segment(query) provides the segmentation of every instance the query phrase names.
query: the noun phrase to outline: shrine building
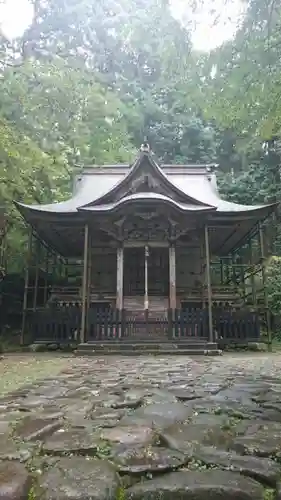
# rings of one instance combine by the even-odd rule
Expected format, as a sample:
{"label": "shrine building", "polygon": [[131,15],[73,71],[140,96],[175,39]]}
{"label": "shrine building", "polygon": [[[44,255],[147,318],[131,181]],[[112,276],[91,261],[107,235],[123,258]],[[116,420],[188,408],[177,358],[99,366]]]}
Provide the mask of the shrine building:
{"label": "shrine building", "polygon": [[241,205],[222,199],[218,190],[215,165],[174,165],[160,164],[145,143],[133,164],[93,166],[85,169],[75,177],[73,194],[67,201],[42,205],[27,205],[16,202],[17,207],[30,229],[29,257],[26,272],[23,318],[22,342],[77,343],[82,351],[90,351],[92,346],[108,343],[112,346],[123,343],[133,346],[150,343],[160,345],[177,345],[178,351],[217,349],[218,342],[231,343],[255,342],[262,337],[271,343],[267,298],[265,286],[265,260],[269,253],[270,226],[267,221],[274,216],[276,205]]}

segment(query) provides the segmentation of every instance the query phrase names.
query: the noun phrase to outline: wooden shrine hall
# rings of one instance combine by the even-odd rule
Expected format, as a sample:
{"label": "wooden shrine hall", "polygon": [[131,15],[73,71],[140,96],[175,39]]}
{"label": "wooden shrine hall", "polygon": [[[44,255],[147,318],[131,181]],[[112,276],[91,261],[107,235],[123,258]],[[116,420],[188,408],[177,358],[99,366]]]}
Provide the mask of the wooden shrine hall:
{"label": "wooden shrine hall", "polygon": [[265,260],[269,252],[269,218],[274,216],[275,205],[246,206],[223,200],[218,191],[214,165],[160,165],[146,143],[132,165],[109,165],[86,168],[75,178],[73,196],[66,201],[44,205],[27,205],[16,202],[16,206],[30,227],[29,257],[26,272],[23,318],[22,342],[56,342],[61,343],[76,342],[83,346],[101,343],[172,343],[180,347],[194,344],[204,346],[204,350],[216,348],[218,341],[225,343],[256,341],[263,336],[270,342],[265,277]]}

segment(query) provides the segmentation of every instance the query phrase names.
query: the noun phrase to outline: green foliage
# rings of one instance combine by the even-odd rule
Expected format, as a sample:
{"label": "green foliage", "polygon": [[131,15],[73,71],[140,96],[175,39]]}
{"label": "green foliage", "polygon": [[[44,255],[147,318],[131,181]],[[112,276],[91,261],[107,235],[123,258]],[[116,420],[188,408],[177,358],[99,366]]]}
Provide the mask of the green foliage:
{"label": "green foliage", "polygon": [[119,486],[116,495],[116,500],[125,500],[126,494],[125,490],[123,486]]}
{"label": "green foliage", "polygon": [[276,497],[276,491],[274,489],[270,488],[266,488],[264,491],[264,500],[274,500]]}
{"label": "green foliage", "polygon": [[[21,38],[10,42],[0,35],[0,205],[4,202],[9,212],[8,255],[15,268],[20,269],[24,261],[25,231],[18,213],[13,207],[12,200],[41,203],[64,199],[69,196],[72,175],[76,165],[129,162],[146,136],[159,160],[169,163],[191,163],[216,162],[220,165],[219,180],[222,193],[227,199],[248,204],[279,201],[281,192],[280,169],[280,77],[279,62],[281,57],[280,4],[255,0],[248,0],[247,14],[234,40],[208,54],[199,54],[192,50],[190,30],[172,17],[169,0],[36,0],[34,21]],[[265,139],[268,145],[266,150],[261,146]]]}
{"label": "green foliage", "polygon": [[5,205],[9,215],[8,249],[9,269],[20,269],[24,260],[14,258],[16,254],[24,255],[26,237],[22,222],[12,203],[13,199],[27,203],[46,203],[63,199],[69,195],[71,186],[73,169],[76,163],[80,163],[81,159],[87,164],[130,161],[133,148],[129,141],[122,113],[122,105],[116,96],[102,87],[80,71],[70,67],[60,59],[55,62],[49,63],[26,61],[16,70],[7,67],[3,78],[0,82],[1,95],[0,108],[0,158],[1,171],[0,203]]}
{"label": "green foliage", "polygon": [[264,140],[271,140],[273,136],[280,135],[280,85],[281,81],[280,68],[281,42],[280,26],[281,20],[281,7],[280,2],[259,0],[248,0],[246,15],[234,40],[224,44],[210,55],[209,66],[205,68],[206,72],[212,64],[216,69],[215,77],[211,77],[207,72],[205,84],[208,94],[207,112],[212,114],[225,126],[234,128],[242,139],[253,142]]}
{"label": "green foliage", "polygon": [[273,314],[280,314],[281,308],[281,258],[275,258],[272,258],[267,268],[267,284],[268,284],[267,288],[268,292],[269,308]]}

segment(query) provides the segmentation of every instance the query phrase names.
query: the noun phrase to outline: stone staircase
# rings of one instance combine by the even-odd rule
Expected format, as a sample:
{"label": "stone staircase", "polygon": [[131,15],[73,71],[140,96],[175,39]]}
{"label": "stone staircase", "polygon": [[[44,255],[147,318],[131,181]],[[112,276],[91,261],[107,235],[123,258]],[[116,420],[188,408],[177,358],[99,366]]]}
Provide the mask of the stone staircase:
{"label": "stone staircase", "polygon": [[220,354],[216,343],[210,344],[203,340],[191,339],[181,341],[169,339],[152,338],[154,339],[126,339],[110,341],[96,342],[92,342],[80,344],[75,352],[75,356],[92,356],[115,355],[135,356],[144,355],[153,355],[157,356],[174,355],[199,356],[208,355],[216,355]]}

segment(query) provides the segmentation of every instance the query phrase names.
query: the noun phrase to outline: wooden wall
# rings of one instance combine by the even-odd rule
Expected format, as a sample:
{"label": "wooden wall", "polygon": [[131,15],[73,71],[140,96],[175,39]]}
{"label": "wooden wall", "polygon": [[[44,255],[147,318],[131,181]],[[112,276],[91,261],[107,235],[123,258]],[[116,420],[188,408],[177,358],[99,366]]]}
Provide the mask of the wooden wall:
{"label": "wooden wall", "polygon": [[201,254],[202,254],[199,244],[198,246],[190,247],[188,246],[176,247],[176,279],[177,289],[190,289],[200,287],[202,284],[204,274],[203,272],[204,260]]}
{"label": "wooden wall", "polygon": [[[200,247],[181,246],[176,248],[176,282],[178,290],[189,290],[201,287],[203,278],[204,260],[201,255]],[[109,248],[107,249],[92,249],[91,281],[92,291],[98,293],[116,294],[116,281],[117,265],[116,248]],[[144,291],[144,249],[140,248],[138,249],[125,249],[124,254],[124,295],[130,295],[130,290],[132,290],[132,294],[138,294],[138,288],[141,295]],[[160,283],[163,279],[165,286],[155,287],[155,292],[159,289],[159,295],[168,295],[169,266],[168,253],[168,248],[153,248],[149,257],[148,274],[149,287],[153,290],[153,284]],[[139,282],[139,285],[134,286],[133,279]]]}
{"label": "wooden wall", "polygon": [[116,295],[116,283],[117,265],[116,248],[106,248],[104,249],[93,249],[91,253],[91,284],[92,292],[94,293],[111,294]]}

